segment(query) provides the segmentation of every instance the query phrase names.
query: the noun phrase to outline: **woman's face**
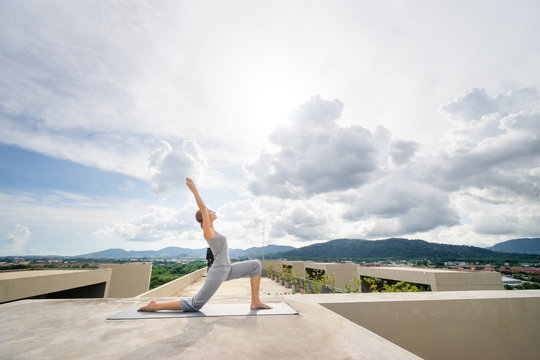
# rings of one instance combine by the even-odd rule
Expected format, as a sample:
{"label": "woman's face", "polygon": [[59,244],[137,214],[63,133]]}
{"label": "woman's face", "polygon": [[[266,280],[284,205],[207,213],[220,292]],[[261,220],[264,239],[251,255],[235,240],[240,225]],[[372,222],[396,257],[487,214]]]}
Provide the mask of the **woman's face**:
{"label": "woman's face", "polygon": [[216,220],[217,218],[217,216],[215,212],[211,210],[208,210],[208,214],[211,221]]}

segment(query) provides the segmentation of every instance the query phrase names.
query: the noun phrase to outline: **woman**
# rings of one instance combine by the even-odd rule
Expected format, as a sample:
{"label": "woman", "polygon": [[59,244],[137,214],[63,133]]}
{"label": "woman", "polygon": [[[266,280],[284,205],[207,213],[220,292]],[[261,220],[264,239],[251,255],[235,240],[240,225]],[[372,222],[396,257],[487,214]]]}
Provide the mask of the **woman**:
{"label": "woman", "polygon": [[213,223],[217,218],[216,213],[208,209],[200,196],[194,183],[190,178],[186,178],[186,184],[193,194],[199,208],[196,214],[196,219],[200,223],[205,238],[214,255],[214,262],[207,274],[205,282],[197,294],[191,298],[161,302],[153,300],[146,305],[138,309],[138,311],[172,310],[193,311],[199,311],[213,295],[224,281],[236,279],[250,274],[251,288],[251,309],[270,309],[271,307],[261,302],[259,295],[259,291],[261,275],[261,263],[257,260],[246,261],[232,264],[230,263],[227,242],[224,236],[215,231]]}

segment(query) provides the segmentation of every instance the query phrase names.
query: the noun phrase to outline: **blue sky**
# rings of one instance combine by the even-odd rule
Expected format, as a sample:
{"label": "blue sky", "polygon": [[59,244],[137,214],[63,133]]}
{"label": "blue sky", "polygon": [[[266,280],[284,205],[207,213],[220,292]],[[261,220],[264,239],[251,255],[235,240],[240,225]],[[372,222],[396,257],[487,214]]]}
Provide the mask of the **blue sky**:
{"label": "blue sky", "polygon": [[120,198],[134,196],[125,194],[136,190],[137,194],[148,197],[147,184],[135,178],[116,172],[106,171],[76,163],[51,157],[35,152],[12,146],[1,144],[0,149],[0,160],[2,168],[1,180],[3,189],[15,191],[50,192],[57,190],[85,195],[111,196]]}
{"label": "blue sky", "polygon": [[207,204],[218,213],[217,229],[228,236],[231,248],[261,246],[264,226],[266,243],[301,246],[342,237],[376,239],[391,237],[421,238],[433,242],[487,246],[512,238],[540,236],[540,74],[539,3],[535,1],[415,1],[332,1],[261,2],[239,1],[197,3],[181,1],[23,1],[0,2],[0,254],[78,254],[110,248],[157,249],[168,246],[205,247],[194,217],[195,203],[183,184],[186,176],[194,177]]}

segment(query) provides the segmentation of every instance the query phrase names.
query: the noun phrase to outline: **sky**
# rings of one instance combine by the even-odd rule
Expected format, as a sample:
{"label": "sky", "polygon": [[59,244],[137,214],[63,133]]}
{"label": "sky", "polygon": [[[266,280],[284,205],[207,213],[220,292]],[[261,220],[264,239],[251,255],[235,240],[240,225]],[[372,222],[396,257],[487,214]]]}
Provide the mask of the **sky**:
{"label": "sky", "polygon": [[63,1],[1,0],[0,5],[0,255],[78,255],[111,248],[131,250],[160,249],[169,246],[200,248],[207,247],[194,217],[196,203],[185,185],[185,177],[193,177],[207,206],[218,213],[214,228],[227,236],[231,249],[275,244],[299,247],[339,238],[380,239],[399,237],[449,244],[487,247],[508,239],[540,236],[540,34],[539,1],[338,1]]}

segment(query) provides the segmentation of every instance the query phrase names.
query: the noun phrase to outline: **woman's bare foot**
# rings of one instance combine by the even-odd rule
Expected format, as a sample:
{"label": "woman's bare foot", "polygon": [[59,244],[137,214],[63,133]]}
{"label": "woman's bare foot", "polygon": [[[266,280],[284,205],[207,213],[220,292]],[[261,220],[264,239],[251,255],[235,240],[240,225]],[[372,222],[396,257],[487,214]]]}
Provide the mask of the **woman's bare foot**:
{"label": "woman's bare foot", "polygon": [[147,304],[139,308],[138,311],[154,311],[157,309],[156,304],[157,304],[156,300],[152,300]]}
{"label": "woman's bare foot", "polygon": [[250,309],[272,309],[272,307],[263,303],[259,301],[260,302],[252,302],[251,305]]}

